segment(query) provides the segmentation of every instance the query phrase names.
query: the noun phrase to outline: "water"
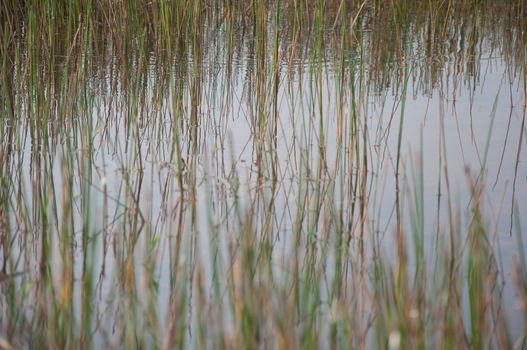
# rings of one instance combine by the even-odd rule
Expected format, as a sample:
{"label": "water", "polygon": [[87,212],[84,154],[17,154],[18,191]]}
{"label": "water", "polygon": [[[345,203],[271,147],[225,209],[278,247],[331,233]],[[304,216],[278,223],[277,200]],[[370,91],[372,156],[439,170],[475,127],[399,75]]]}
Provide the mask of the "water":
{"label": "water", "polygon": [[[520,250],[516,234],[527,226],[527,165],[525,161],[525,66],[518,51],[499,41],[494,27],[509,32],[489,17],[492,28],[482,27],[473,46],[463,41],[471,37],[445,25],[449,40],[444,46],[428,38],[424,19],[417,17],[405,39],[411,43],[404,54],[393,50],[394,45],[365,18],[362,46],[345,49],[335,44],[340,37],[329,28],[324,35],[325,49],[320,53],[306,40],[282,32],[275,61],[270,29],[265,53],[258,52],[258,37],[212,26],[204,28],[204,41],[169,64],[148,50],[148,57],[131,58],[128,72],[108,44],[109,55],[86,56],[90,69],[67,72],[43,97],[62,119],[50,118],[46,125],[34,124],[33,102],[21,89],[16,96],[22,104],[17,120],[2,123],[4,150],[4,173],[11,245],[8,271],[24,273],[10,280],[15,290],[24,291],[16,303],[27,325],[38,315],[54,313],[41,299],[53,295],[55,304],[71,308],[74,322],[81,323],[82,301],[91,300],[94,345],[118,344],[128,340],[129,327],[137,327],[146,342],[171,343],[166,334],[183,334],[189,346],[198,346],[206,337],[213,344],[218,334],[236,334],[240,305],[247,291],[273,311],[289,305],[283,292],[293,290],[294,280],[310,277],[310,263],[318,268],[320,328],[319,346],[324,346],[335,312],[331,280],[340,268],[336,251],[345,250],[341,284],[357,292],[348,306],[362,316],[357,329],[368,345],[374,345],[376,336],[366,324],[376,300],[365,297],[364,288],[374,288],[368,277],[355,286],[358,276],[372,276],[376,259],[382,256],[387,266],[398,264],[397,245],[398,207],[408,253],[409,276],[423,263],[431,276],[449,242],[453,224],[460,263],[466,260],[466,237],[476,197],[470,188],[483,183],[481,206],[488,239],[496,257],[501,297],[512,340],[518,339],[524,330],[523,313],[512,272]],[[466,332],[470,332],[467,288],[460,288]],[[254,273],[254,283],[268,286],[259,293],[247,286],[246,268]],[[270,336],[272,319],[259,315],[263,338]],[[294,324],[301,330],[307,309],[297,310]],[[93,273],[93,293],[86,298],[86,277]],[[423,262],[412,244],[422,235]],[[274,278],[257,271],[259,260]],[[46,259],[50,270],[47,280],[41,266]],[[349,243],[339,249],[339,234]]]}

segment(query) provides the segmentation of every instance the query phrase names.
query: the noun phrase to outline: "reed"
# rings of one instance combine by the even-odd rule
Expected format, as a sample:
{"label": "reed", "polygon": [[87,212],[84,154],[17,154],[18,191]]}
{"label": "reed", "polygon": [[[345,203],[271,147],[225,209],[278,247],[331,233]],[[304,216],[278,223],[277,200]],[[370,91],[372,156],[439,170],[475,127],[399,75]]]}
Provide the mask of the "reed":
{"label": "reed", "polygon": [[[526,271],[522,233],[525,186],[524,148],[526,91],[525,2],[518,0],[506,2],[459,0],[444,1],[292,0],[67,1],[5,0],[0,8],[0,170],[0,348],[349,348],[522,348],[525,344]],[[497,182],[504,192],[499,203],[488,181],[494,170],[494,142],[501,134],[503,108],[511,114],[499,168],[512,177]],[[478,114],[493,72],[504,71],[488,114]],[[460,144],[465,170],[460,178],[454,145]],[[471,145],[475,148],[476,165],[468,162]],[[431,137],[425,122],[438,126]],[[510,307],[515,292],[519,309]],[[417,137],[417,148],[408,146]]]}

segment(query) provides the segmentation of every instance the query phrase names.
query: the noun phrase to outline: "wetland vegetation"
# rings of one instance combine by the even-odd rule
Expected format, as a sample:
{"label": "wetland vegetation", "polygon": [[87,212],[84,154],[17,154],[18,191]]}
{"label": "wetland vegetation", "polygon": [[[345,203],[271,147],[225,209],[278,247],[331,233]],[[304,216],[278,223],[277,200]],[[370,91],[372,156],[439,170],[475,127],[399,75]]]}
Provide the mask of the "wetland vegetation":
{"label": "wetland vegetation", "polygon": [[527,3],[523,0],[386,0],[3,0],[0,8],[0,348],[162,348],[238,348],[521,349],[527,346],[527,266],[523,233],[527,225],[526,107],[527,103]]}

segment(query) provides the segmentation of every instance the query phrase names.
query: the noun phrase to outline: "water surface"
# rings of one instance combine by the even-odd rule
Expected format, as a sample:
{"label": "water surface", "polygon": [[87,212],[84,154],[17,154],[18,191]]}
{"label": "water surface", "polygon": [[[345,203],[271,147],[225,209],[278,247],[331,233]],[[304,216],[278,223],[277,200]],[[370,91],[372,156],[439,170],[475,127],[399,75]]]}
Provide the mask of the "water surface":
{"label": "water surface", "polygon": [[[448,15],[445,23],[425,12],[409,12],[407,22],[382,24],[383,16],[367,11],[357,17],[353,32],[329,22],[311,31],[300,30],[284,19],[275,25],[272,10],[261,32],[236,22],[204,21],[200,34],[174,40],[171,53],[151,47],[148,35],[131,38],[128,54],[111,37],[98,39],[89,50],[74,46],[64,55],[33,54],[23,34],[8,52],[12,70],[4,70],[3,109],[1,132],[3,234],[9,239],[9,249],[2,248],[9,282],[2,284],[2,332],[15,344],[30,346],[52,332],[50,344],[69,344],[87,328],[95,346],[141,345],[236,346],[240,329],[255,327],[263,346],[300,345],[283,334],[317,330],[316,345],[334,344],[331,327],[336,324],[355,346],[387,346],[388,338],[400,331],[387,314],[392,300],[379,298],[377,282],[400,288],[397,269],[404,268],[416,293],[408,299],[409,314],[422,320],[430,348],[443,344],[433,334],[437,306],[449,301],[443,294],[444,275],[470,276],[471,223],[481,219],[489,252],[486,290],[500,310],[486,309],[486,316],[509,325],[509,339],[521,341],[525,327],[522,289],[515,288],[515,268],[524,244],[521,240],[527,208],[525,43],[513,17],[506,20],[499,4],[492,11],[478,10],[468,15]],[[458,281],[460,328],[471,338],[470,286]],[[424,305],[419,300],[419,276],[427,280]],[[448,256],[456,258],[456,273],[446,269]],[[378,277],[379,261],[386,270],[384,277]],[[490,336],[491,347],[500,342]]]}

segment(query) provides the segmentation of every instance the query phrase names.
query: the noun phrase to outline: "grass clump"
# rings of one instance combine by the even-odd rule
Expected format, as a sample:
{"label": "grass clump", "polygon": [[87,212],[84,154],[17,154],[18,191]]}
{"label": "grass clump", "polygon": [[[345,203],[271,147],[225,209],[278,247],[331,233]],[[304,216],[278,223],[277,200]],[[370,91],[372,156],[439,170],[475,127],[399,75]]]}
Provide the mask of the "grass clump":
{"label": "grass clump", "polygon": [[[454,1],[235,1],[204,0],[196,1],[5,1],[1,8],[0,167],[0,311],[0,347],[11,348],[321,348],[523,348],[526,328],[513,320],[525,318],[525,261],[521,233],[524,184],[522,158],[524,128],[525,106],[525,7],[524,2]],[[496,82],[492,71],[503,72],[490,117],[477,114],[487,79]],[[502,86],[510,86],[506,109],[511,111],[500,162],[494,162],[494,139],[502,130]],[[487,181],[497,164],[505,199],[512,192],[511,206],[498,202]],[[501,214],[502,208],[511,208],[511,221],[505,224],[519,241],[511,249]],[[462,167],[456,161],[455,145],[461,144]],[[408,146],[418,133],[420,151]],[[502,250],[515,256],[513,264],[502,256]],[[513,293],[520,309],[509,307]],[[471,118],[457,119],[457,109]],[[439,126],[428,135],[430,122]],[[480,171],[475,178],[468,169]]]}

